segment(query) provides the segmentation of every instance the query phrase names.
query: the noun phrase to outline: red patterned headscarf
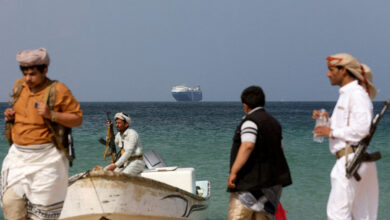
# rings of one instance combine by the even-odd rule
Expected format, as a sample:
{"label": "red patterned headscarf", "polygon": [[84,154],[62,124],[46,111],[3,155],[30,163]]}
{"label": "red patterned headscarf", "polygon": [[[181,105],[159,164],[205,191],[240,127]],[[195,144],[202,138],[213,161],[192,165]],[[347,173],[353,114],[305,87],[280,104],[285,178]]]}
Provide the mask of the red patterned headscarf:
{"label": "red patterned headscarf", "polygon": [[373,79],[373,75],[370,68],[366,65],[365,64],[361,64],[356,58],[348,54],[344,53],[340,53],[327,57],[327,63],[329,67],[340,66],[344,67],[358,79],[360,85],[364,87],[369,95],[371,99],[374,99],[378,91],[376,89],[372,81]]}

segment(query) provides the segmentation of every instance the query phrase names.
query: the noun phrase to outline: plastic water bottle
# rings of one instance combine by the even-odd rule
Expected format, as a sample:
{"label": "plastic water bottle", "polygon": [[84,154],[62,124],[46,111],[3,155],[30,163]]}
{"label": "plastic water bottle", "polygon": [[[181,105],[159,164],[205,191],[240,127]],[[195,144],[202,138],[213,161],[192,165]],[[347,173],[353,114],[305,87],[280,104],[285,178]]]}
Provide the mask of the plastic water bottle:
{"label": "plastic water bottle", "polygon": [[[327,124],[327,119],[324,113],[327,111],[325,109],[321,109],[321,112],[319,116],[316,120],[315,127],[320,126],[327,126],[328,122]],[[314,136],[316,135],[314,132],[313,137],[313,141],[320,143],[322,143],[324,141],[324,137],[323,136],[317,137]]]}

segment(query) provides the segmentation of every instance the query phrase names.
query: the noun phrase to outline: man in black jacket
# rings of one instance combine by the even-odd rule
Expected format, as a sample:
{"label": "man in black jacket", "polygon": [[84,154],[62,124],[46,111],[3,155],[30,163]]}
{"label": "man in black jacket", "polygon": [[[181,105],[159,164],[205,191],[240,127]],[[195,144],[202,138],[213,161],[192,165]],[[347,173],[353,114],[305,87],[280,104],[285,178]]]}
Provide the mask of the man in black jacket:
{"label": "man in black jacket", "polygon": [[241,99],[246,115],[236,130],[231,151],[230,166],[230,172],[227,183],[228,190],[231,194],[229,201],[228,220],[249,219],[273,219],[281,195],[282,187],[292,184],[292,182],[287,162],[284,155],[282,147],[282,131],[279,122],[264,110],[265,100],[265,96],[262,89],[257,86],[252,86],[247,88],[242,92]]}

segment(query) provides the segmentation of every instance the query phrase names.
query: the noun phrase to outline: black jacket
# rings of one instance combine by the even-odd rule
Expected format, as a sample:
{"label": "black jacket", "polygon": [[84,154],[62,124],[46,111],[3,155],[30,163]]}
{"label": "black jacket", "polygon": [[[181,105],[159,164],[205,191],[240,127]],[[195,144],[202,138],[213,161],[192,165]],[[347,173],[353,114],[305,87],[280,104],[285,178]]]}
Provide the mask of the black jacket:
{"label": "black jacket", "polygon": [[237,155],[241,142],[241,135],[240,137],[241,126],[245,121],[250,120],[256,123],[258,129],[255,147],[246,163],[237,174],[236,185],[236,189],[227,189],[231,192],[238,191],[259,191],[260,189],[278,185],[286,186],[292,184],[289,168],[283,152],[281,144],[282,136],[282,131],[281,126],[278,121],[269,114],[263,109],[258,109],[245,117],[236,130],[233,140],[233,145],[231,150],[230,169],[231,169]]}

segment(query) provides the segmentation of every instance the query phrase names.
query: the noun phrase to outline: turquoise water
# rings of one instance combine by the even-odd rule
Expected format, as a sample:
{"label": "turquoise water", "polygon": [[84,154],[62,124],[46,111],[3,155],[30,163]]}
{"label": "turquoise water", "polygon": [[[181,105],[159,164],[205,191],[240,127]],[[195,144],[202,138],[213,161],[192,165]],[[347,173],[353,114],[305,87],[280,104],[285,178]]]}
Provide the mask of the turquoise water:
{"label": "turquoise water", "polygon": [[[100,137],[104,137],[106,132],[105,121],[105,112],[110,111],[112,115],[117,112],[122,111],[130,114],[133,128],[138,131],[145,151],[153,149],[159,152],[170,166],[195,167],[197,180],[211,180],[211,195],[209,211],[209,219],[218,220],[226,219],[228,196],[226,192],[226,181],[228,176],[229,156],[234,130],[244,113],[241,104],[237,102],[215,102],[183,103],[165,102],[109,103],[82,103],[84,114],[83,126],[73,129],[77,158],[74,162],[74,167],[70,168],[70,175],[91,169],[96,165],[105,166],[103,155],[104,146],[97,141]],[[283,126],[284,146],[285,152],[291,171],[294,185],[284,188],[281,201],[284,207],[288,212],[287,216],[289,220],[302,219],[326,219],[326,205],[330,186],[329,181],[329,174],[335,160],[329,152],[327,142],[320,144],[312,142],[312,131],[314,124],[311,115],[313,109],[326,108],[330,113],[335,102],[271,102],[266,104],[266,109],[278,119]],[[379,126],[370,146],[371,151],[381,150],[382,158],[377,164],[380,188],[379,219],[386,219],[390,214],[390,209],[386,209],[390,201],[390,168],[390,111],[388,111]],[[8,150],[7,141],[1,136],[0,141],[0,158],[4,158]],[[375,102],[375,114],[384,106],[380,102]],[[1,113],[8,106],[4,103],[0,103]],[[4,124],[2,116],[0,122]],[[5,128],[1,127],[0,132]]]}

